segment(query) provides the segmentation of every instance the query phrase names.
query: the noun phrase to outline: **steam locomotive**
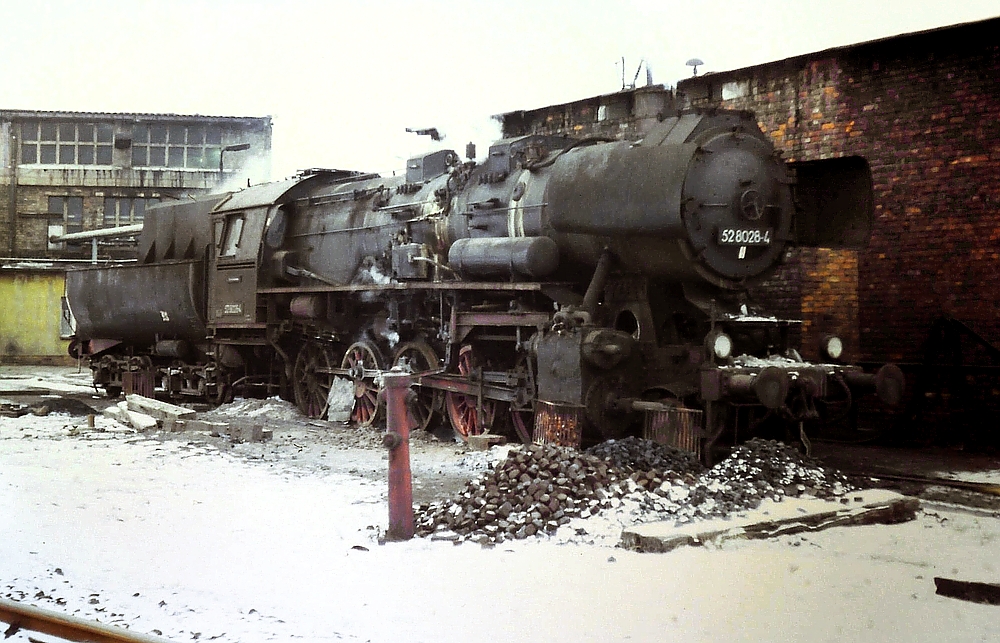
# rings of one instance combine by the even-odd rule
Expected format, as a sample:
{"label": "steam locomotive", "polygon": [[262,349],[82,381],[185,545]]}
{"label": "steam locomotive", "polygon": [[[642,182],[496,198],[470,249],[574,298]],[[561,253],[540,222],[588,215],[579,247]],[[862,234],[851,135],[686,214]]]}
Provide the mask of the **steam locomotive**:
{"label": "steam locomotive", "polygon": [[74,354],[89,357],[95,385],[116,396],[124,390],[225,401],[234,393],[286,396],[311,418],[324,417],[335,378],[350,380],[355,394],[351,420],[367,426],[379,419],[381,375],[393,366],[415,374],[410,413],[423,428],[442,413],[460,437],[505,430],[525,441],[569,435],[578,440],[609,438],[644,430],[702,454],[775,423],[798,428],[804,441],[806,424],[848,409],[861,393],[876,392],[886,403],[898,403],[904,382],[898,368],[888,365],[873,375],[839,361],[844,346],[837,337],[824,338],[825,363],[808,363],[787,343],[794,321],[760,315],[746,293],[774,271],[792,246],[862,247],[870,236],[873,218],[872,174],[860,157],[785,164],[747,111],[686,111],[665,119],[638,142],[536,135],[499,140],[481,165],[444,150],[408,160],[405,175],[389,177],[339,170],[308,170],[289,180],[155,206],[147,212],[135,265],[77,270],[67,276],[67,296],[77,324]]}

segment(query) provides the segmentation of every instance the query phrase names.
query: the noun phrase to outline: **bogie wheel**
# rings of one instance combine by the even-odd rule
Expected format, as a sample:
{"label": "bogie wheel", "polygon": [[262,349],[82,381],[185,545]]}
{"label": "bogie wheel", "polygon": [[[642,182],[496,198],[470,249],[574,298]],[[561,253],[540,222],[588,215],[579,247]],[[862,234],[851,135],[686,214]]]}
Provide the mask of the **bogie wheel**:
{"label": "bogie wheel", "polygon": [[345,353],[341,363],[341,368],[348,371],[348,376],[354,383],[354,403],[351,413],[351,421],[359,426],[366,427],[372,425],[381,414],[382,402],[380,395],[380,382],[376,376],[383,367],[383,360],[377,346],[369,341],[360,341],[351,345]]}
{"label": "bogie wheel", "polygon": [[[393,359],[393,365],[398,366],[411,373],[420,373],[438,368],[438,358],[433,348],[423,341],[405,342],[396,349]],[[416,424],[415,429],[424,430],[430,425],[438,400],[435,399],[437,392],[429,388],[419,388],[409,407],[412,417]]]}
{"label": "bogie wheel", "polygon": [[[466,442],[471,435],[477,435],[487,432],[492,428],[496,412],[496,402],[483,398],[480,405],[477,396],[450,391],[445,394],[445,405],[450,422],[455,432]],[[460,350],[458,360],[458,373],[467,378],[475,374],[479,367],[479,363],[470,345],[465,345]]]}
{"label": "bogie wheel", "polygon": [[293,369],[293,390],[295,402],[302,413],[311,418],[320,418],[326,413],[329,391],[332,381],[334,364],[332,354],[328,346],[312,342],[306,342],[299,351]]}

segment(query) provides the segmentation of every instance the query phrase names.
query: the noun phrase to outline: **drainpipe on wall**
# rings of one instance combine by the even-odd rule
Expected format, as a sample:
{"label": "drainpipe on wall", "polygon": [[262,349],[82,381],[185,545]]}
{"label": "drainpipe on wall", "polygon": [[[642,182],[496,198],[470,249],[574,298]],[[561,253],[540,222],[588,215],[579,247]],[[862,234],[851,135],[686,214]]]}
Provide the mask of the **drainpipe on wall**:
{"label": "drainpipe on wall", "polygon": [[9,148],[11,152],[10,166],[11,168],[10,178],[11,182],[8,190],[9,238],[8,256],[15,256],[15,239],[17,227],[16,223],[17,213],[17,200],[16,196],[18,183],[18,176],[20,152],[18,145],[18,137],[13,133],[14,125],[12,121],[11,126],[11,132],[9,136]]}

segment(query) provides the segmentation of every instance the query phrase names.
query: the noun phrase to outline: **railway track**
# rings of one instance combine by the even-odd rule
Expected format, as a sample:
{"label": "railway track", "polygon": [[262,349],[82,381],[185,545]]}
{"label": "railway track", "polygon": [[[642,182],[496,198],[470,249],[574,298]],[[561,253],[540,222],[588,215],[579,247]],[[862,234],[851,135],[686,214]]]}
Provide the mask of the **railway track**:
{"label": "railway track", "polygon": [[69,641],[97,643],[171,643],[168,639],[131,631],[24,604],[6,599],[0,598],[0,622],[9,624],[3,634],[6,639],[22,631],[30,631],[60,638]]}
{"label": "railway track", "polygon": [[1000,513],[1000,484],[963,481],[940,477],[871,471],[857,471],[843,470],[848,475],[879,480],[879,486],[885,486],[927,502],[933,503],[942,502],[949,505],[964,506],[974,510],[986,511],[992,514]]}
{"label": "railway track", "polygon": [[1000,484],[992,483],[983,483],[955,480],[937,477],[896,474],[880,473],[866,473],[862,475],[895,482],[906,482],[938,486],[996,496],[1000,497]]}

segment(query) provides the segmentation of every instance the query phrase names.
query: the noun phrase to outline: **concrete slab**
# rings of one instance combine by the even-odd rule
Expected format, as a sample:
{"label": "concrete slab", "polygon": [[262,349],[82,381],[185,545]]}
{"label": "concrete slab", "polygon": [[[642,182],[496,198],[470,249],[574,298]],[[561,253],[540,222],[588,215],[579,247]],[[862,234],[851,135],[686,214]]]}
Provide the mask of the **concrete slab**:
{"label": "concrete slab", "polygon": [[195,411],[182,407],[143,396],[134,394],[130,394],[126,396],[126,400],[129,410],[140,412],[160,420],[172,422],[181,419],[193,419],[197,415]]}
{"label": "concrete slab", "polygon": [[642,552],[666,552],[685,545],[698,545],[710,541],[719,542],[732,539],[757,539],[808,531],[817,531],[837,526],[864,524],[891,524],[914,519],[920,501],[888,490],[874,489],[850,493],[836,502],[814,498],[786,499],[780,503],[769,500],[764,501],[758,509],[740,513],[728,519],[717,519],[676,526],[673,520],[638,525],[623,531],[620,545],[625,548]]}
{"label": "concrete slab", "polygon": [[489,450],[491,447],[506,444],[506,437],[501,435],[485,433],[487,434],[475,435],[469,436],[468,440],[468,444],[471,449],[481,451]]}

